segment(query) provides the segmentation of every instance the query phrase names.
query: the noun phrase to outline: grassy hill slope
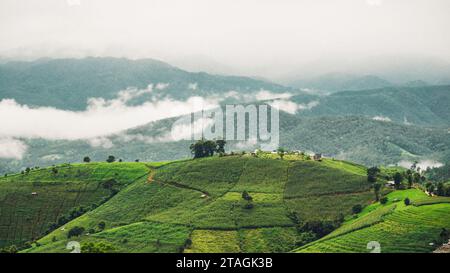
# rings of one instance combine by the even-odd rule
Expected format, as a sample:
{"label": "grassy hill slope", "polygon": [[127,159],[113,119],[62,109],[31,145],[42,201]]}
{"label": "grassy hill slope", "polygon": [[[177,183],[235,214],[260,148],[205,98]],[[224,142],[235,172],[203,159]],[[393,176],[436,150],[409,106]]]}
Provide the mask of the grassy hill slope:
{"label": "grassy hill slope", "polygon": [[[396,191],[386,195],[390,201],[383,205],[376,203],[367,207],[359,214],[357,218],[351,219],[346,222],[339,228],[333,232],[319,240],[302,247],[297,250],[299,252],[370,252],[366,245],[372,241],[380,242],[381,252],[430,252],[438,246],[440,234],[443,228],[450,230],[450,198],[440,197],[430,197],[421,191],[416,189]],[[406,206],[403,201],[407,197],[412,201],[412,205]]]}
{"label": "grassy hill slope", "polygon": [[[307,235],[297,229],[292,216],[295,211],[303,221],[320,220],[336,221],[341,212],[349,214],[353,205],[358,204],[366,205],[371,203],[373,195],[365,178],[365,167],[340,161],[326,160],[320,162],[305,160],[300,156],[289,157],[284,160],[265,158],[256,158],[249,155],[240,155],[174,162],[151,167],[150,174],[135,181],[119,192],[106,203],[66,224],[63,229],[56,229],[24,252],[70,252],[66,248],[68,241],[80,241],[82,246],[90,242],[101,242],[111,246],[111,252],[273,252],[290,251],[303,244]],[[68,231],[74,227],[83,227],[87,232],[80,236],[68,238]],[[253,208],[246,208],[247,201],[242,198],[242,193],[245,189],[252,197]],[[313,205],[308,205],[309,199],[320,200]],[[100,221],[105,223],[105,229],[98,228]]]}
{"label": "grassy hill slope", "polygon": [[147,175],[148,169],[143,163],[92,163],[88,164],[68,164],[54,167],[32,170],[23,174],[13,175],[0,178],[0,247],[13,244],[19,245],[43,236],[50,226],[55,223],[63,216],[67,218],[73,211],[81,208],[85,210],[93,208],[108,200],[116,191],[127,186],[138,178]]}

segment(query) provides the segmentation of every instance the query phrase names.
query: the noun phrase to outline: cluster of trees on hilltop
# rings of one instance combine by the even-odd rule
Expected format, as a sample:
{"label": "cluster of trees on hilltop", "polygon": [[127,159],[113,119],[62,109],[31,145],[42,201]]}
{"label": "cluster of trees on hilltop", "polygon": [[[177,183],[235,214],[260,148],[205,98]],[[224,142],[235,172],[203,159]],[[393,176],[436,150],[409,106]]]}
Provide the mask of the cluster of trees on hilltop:
{"label": "cluster of trees on hilltop", "polygon": [[416,164],[413,164],[410,169],[403,171],[396,171],[392,173],[386,173],[381,170],[377,167],[371,167],[367,169],[367,178],[368,182],[372,183],[376,201],[386,201],[380,199],[380,193],[383,185],[378,182],[378,179],[381,178],[394,181],[393,186],[395,189],[399,189],[412,188],[414,184],[423,184],[426,180],[425,176],[421,175],[420,168],[416,168]]}
{"label": "cluster of trees on hilltop", "polygon": [[212,156],[216,153],[221,153],[221,154],[225,153],[225,147],[226,141],[224,140],[208,140],[202,139],[190,145],[189,149],[190,147],[191,152],[194,156],[194,158],[200,158]]}
{"label": "cluster of trees on hilltop", "polygon": [[450,196],[450,169],[448,165],[439,168],[427,169],[424,173],[417,165],[416,161],[410,168],[404,171],[397,171],[391,174],[385,174],[377,167],[372,167],[367,169],[367,180],[372,183],[375,195],[377,201],[384,201],[380,199],[380,192],[382,187],[381,183],[377,183],[379,177],[394,181],[393,185],[395,189],[411,188],[415,185],[431,194],[442,196]]}

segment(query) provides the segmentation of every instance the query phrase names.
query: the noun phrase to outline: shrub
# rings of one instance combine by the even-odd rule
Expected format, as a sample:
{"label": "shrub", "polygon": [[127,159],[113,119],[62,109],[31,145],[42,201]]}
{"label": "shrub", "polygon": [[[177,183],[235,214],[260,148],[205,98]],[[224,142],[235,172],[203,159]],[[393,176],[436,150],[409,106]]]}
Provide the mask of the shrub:
{"label": "shrub", "polygon": [[411,204],[411,202],[409,198],[405,198],[404,200],[404,204],[407,206]]}
{"label": "shrub", "polygon": [[254,206],[252,202],[250,201],[246,203],[244,207],[246,209],[252,209]]}
{"label": "shrub", "polygon": [[189,248],[192,244],[192,240],[189,238],[187,238],[184,243],[184,248]]}
{"label": "shrub", "polygon": [[115,184],[116,186],[117,182],[115,179],[110,179],[108,180],[107,180],[103,182],[102,183],[103,188],[108,189],[112,189]]}
{"label": "shrub", "polygon": [[243,191],[242,196],[243,199],[247,201],[251,201],[252,199],[252,198],[248,193],[247,191]]}
{"label": "shrub", "polygon": [[443,227],[439,236],[439,243],[442,244],[443,244],[448,242],[450,237],[450,232],[446,229],[444,228]]}
{"label": "shrub", "polygon": [[107,243],[101,242],[97,243],[89,242],[87,243],[82,245],[81,248],[81,252],[84,253],[103,253],[110,252],[115,249],[114,248],[113,246]]}
{"label": "shrub", "polygon": [[60,217],[59,217],[57,221],[57,226],[55,227],[60,226],[61,226],[65,224],[70,220],[68,219],[64,215]]}
{"label": "shrub", "polygon": [[107,224],[103,221],[102,221],[98,223],[98,227],[100,230],[104,230],[104,229],[106,225]]}
{"label": "shrub", "polygon": [[82,227],[74,226],[76,227],[71,228],[68,233],[68,238],[69,238],[82,235],[84,233],[85,229]]}
{"label": "shrub", "polygon": [[292,210],[288,212],[287,215],[288,218],[291,219],[292,222],[298,225],[301,223],[300,219],[296,211]]}
{"label": "shrub", "polygon": [[357,214],[361,212],[362,210],[362,205],[358,204],[356,206],[355,204],[352,208],[352,210],[353,214]]}
{"label": "shrub", "polygon": [[377,167],[372,167],[367,169],[367,178],[368,182],[375,183],[377,180],[377,176],[380,172],[380,169]]}
{"label": "shrub", "polygon": [[14,245],[11,245],[11,246],[0,249],[0,253],[16,253],[18,252],[18,248]]}
{"label": "shrub", "polygon": [[322,237],[328,234],[337,228],[336,223],[335,223],[331,221],[326,221],[314,220],[312,221],[308,221],[303,224],[299,229],[300,232],[311,232],[315,234],[318,238]]}
{"label": "shrub", "polygon": [[87,212],[87,209],[82,206],[78,206],[80,207],[73,208],[69,213],[69,219],[68,217],[67,222],[80,216]]}
{"label": "shrub", "polygon": [[345,217],[343,213],[339,213],[339,214],[336,220],[339,225],[343,223],[345,221]]}
{"label": "shrub", "polygon": [[300,232],[299,235],[296,240],[295,243],[296,246],[299,247],[314,241],[317,240],[317,235],[312,232]]}
{"label": "shrub", "polygon": [[380,199],[380,203],[382,204],[386,204],[388,202],[388,198],[386,197],[384,197]]}
{"label": "shrub", "polygon": [[109,155],[106,161],[106,162],[110,163],[115,162],[115,157],[112,155],[110,155],[110,157]]}
{"label": "shrub", "polygon": [[393,177],[395,185],[395,188],[398,189],[400,188],[402,180],[403,180],[403,177],[401,173],[397,172],[396,172]]}

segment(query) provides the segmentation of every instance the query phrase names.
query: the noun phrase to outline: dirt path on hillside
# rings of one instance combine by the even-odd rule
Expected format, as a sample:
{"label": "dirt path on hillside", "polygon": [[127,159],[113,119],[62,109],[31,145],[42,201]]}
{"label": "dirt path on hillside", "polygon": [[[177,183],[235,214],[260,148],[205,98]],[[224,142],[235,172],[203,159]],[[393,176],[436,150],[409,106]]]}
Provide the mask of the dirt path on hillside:
{"label": "dirt path on hillside", "polygon": [[153,182],[154,172],[152,172],[148,175],[147,179],[147,183],[149,183]]}
{"label": "dirt path on hillside", "polygon": [[179,188],[192,190],[201,193],[203,198],[209,198],[210,196],[211,195],[207,192],[200,189],[183,184],[177,182],[171,181],[165,181],[155,180],[154,177],[155,173],[154,168],[148,165],[146,165],[150,170],[150,172],[147,178],[147,183],[158,183],[164,185],[170,185]]}
{"label": "dirt path on hillside", "polygon": [[177,182],[171,181],[170,182],[168,181],[152,180],[153,182],[160,183],[160,184],[173,186],[179,188],[191,190],[196,191],[202,194],[205,198],[209,198],[210,196],[211,195],[207,192],[200,189],[183,184]]}

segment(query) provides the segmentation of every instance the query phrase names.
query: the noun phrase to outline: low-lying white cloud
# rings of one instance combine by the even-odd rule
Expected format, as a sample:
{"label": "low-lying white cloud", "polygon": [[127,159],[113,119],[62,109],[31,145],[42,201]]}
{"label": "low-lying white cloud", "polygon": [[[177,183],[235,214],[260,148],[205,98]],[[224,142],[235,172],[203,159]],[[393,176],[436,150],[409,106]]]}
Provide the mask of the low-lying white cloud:
{"label": "low-lying white cloud", "polygon": [[188,89],[193,90],[197,90],[198,88],[198,83],[189,83],[188,85]]}
{"label": "low-lying white cloud", "polygon": [[163,90],[167,88],[168,86],[169,88],[169,83],[158,83],[155,87],[155,89],[159,90]]}
{"label": "low-lying white cloud", "polygon": [[379,116],[374,116],[372,119],[374,120],[387,122],[391,122],[391,119],[389,117]]}
{"label": "low-lying white cloud", "polygon": [[112,142],[109,138],[105,137],[96,137],[98,138],[94,138],[88,139],[88,143],[94,148],[98,148],[100,147],[106,149],[112,148],[114,146]]}
{"label": "low-lying white cloud", "polygon": [[[416,165],[418,168],[419,166],[421,170],[425,170],[428,168],[435,168],[442,167],[444,164],[435,160],[426,159],[424,160],[420,160]],[[398,165],[405,168],[409,168],[413,165],[413,161],[403,160],[399,162],[398,161]]]}
{"label": "low-lying white cloud", "polygon": [[35,107],[19,104],[14,99],[4,99],[0,101],[0,138],[42,138],[52,140],[67,140],[90,139],[90,145],[109,146],[101,137],[113,134],[157,120],[183,115],[203,109],[209,109],[217,107],[219,100],[215,98],[205,98],[194,96],[183,101],[167,98],[159,100],[152,99],[139,105],[130,106],[126,103],[132,99],[152,92],[154,86],[150,85],[144,90],[130,89],[120,91],[116,99],[106,100],[102,98],[92,98],[88,100],[87,110],[83,111],[70,111],[48,107]]}
{"label": "low-lying white cloud", "polygon": [[[214,120],[209,118],[200,118],[192,122],[192,123],[185,118],[181,118],[180,120],[174,123],[170,129],[167,128],[161,132],[161,134],[154,136],[149,136],[141,134],[131,134],[125,133],[117,135],[117,140],[121,142],[125,142],[138,141],[148,143],[169,142],[185,140],[192,140],[193,136],[200,134],[200,135],[214,125]],[[103,139],[112,142],[108,137]]]}
{"label": "low-lying white cloud", "polygon": [[234,148],[238,150],[249,150],[254,149],[256,148],[258,143],[257,139],[253,138],[245,141],[240,141],[236,143],[235,142]]}
{"label": "low-lying white cloud", "polygon": [[27,149],[27,145],[23,142],[19,140],[7,137],[5,138],[0,138],[0,158],[5,158],[16,159],[21,160]]}
{"label": "low-lying white cloud", "polygon": [[318,105],[320,103],[317,101],[312,101],[305,104],[298,104],[289,100],[283,99],[279,99],[281,100],[275,100],[269,103],[269,105],[276,108],[280,110],[291,114],[295,114],[299,111],[305,110],[309,110]]}
{"label": "low-lying white cloud", "polygon": [[282,99],[286,99],[292,97],[292,94],[288,93],[274,93],[270,91],[266,90],[259,90],[261,91],[257,92],[255,96],[256,100],[263,100]]}
{"label": "low-lying white cloud", "polygon": [[[150,143],[176,141],[187,139],[193,134],[197,134],[196,130],[199,126],[188,124],[179,124],[157,136],[127,135],[122,132],[129,129],[147,124],[151,122],[167,118],[181,116],[202,110],[212,109],[218,107],[220,101],[227,98],[234,98],[242,102],[266,101],[272,99],[277,99],[273,104],[283,111],[294,113],[299,110],[313,108],[317,103],[297,104],[286,100],[293,95],[286,93],[275,93],[265,90],[244,94],[234,91],[230,91],[224,94],[205,98],[193,96],[183,101],[169,98],[159,99],[153,90],[163,90],[170,85],[166,83],[159,83],[155,85],[151,84],[146,88],[142,89],[130,88],[118,92],[115,99],[93,98],[88,99],[86,110],[82,111],[72,111],[48,107],[33,107],[18,103],[13,99],[0,99],[0,158],[7,158],[22,159],[27,150],[27,145],[21,139],[30,139],[41,138],[49,140],[85,140],[91,147],[108,149],[113,147],[115,141],[128,141],[137,140]],[[139,105],[128,105],[129,101],[144,95],[150,95],[150,99]],[[205,126],[212,126],[212,120],[202,120],[201,123]],[[196,89],[198,85],[192,84],[191,89]]]}
{"label": "low-lying white cloud", "polygon": [[232,98],[244,103],[261,101],[265,101],[277,99],[287,99],[293,96],[291,93],[285,92],[281,93],[277,93],[262,89],[257,92],[245,93],[240,93],[234,90],[229,91],[225,93],[224,92],[223,98]]}
{"label": "low-lying white cloud", "polygon": [[51,155],[46,155],[40,158],[43,160],[52,161],[54,161],[62,158],[62,156],[58,154],[49,154]]}

